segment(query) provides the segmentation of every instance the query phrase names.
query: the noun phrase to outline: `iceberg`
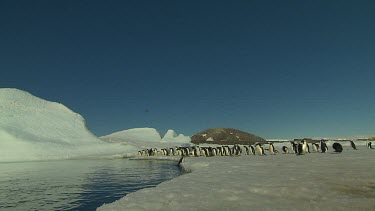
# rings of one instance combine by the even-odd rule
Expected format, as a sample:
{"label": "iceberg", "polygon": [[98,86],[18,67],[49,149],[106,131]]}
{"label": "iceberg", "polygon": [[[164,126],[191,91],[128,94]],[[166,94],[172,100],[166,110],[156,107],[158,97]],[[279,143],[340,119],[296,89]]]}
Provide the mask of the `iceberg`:
{"label": "iceberg", "polygon": [[9,88],[0,88],[0,162],[24,161],[45,160],[68,159],[87,157],[112,156],[124,156],[137,150],[135,147],[116,144],[110,144],[102,141],[89,131],[86,125],[84,118],[60,103],[52,102],[36,97],[25,91]]}

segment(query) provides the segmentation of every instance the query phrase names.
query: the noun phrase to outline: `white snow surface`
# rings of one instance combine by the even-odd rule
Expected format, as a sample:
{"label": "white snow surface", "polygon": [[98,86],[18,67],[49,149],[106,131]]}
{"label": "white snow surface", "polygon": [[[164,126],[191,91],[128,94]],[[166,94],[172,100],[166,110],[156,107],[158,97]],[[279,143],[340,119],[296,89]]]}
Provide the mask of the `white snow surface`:
{"label": "white snow surface", "polygon": [[117,132],[116,132],[112,134],[100,137],[102,139],[109,142],[122,142],[126,141],[145,142],[151,142],[160,141],[161,137],[159,133],[156,129],[152,128],[134,128],[132,129],[125,130]]}
{"label": "white snow surface", "polygon": [[[344,143],[344,151],[339,154],[333,153],[331,146],[328,153],[313,153],[297,156],[293,154],[282,154],[262,156],[244,155],[233,157],[186,157],[182,166],[188,173],[166,182],[160,184],[154,188],[148,188],[129,194],[113,203],[104,205],[98,208],[99,211],[112,210],[245,210],[375,210],[375,151],[365,147],[363,142],[356,142],[358,150],[354,150]],[[290,148],[290,144],[276,143],[275,148],[281,152],[281,147],[285,145]],[[268,144],[263,146],[268,149]]]}
{"label": "white snow surface", "polygon": [[178,142],[187,143],[191,142],[191,138],[182,134],[177,134],[174,130],[170,129],[169,129],[164,136],[161,141],[164,142]]}
{"label": "white snow surface", "polygon": [[155,147],[159,148],[179,146],[183,144],[189,143],[191,142],[191,138],[182,134],[177,135],[175,131],[171,129],[168,130],[165,135],[161,139],[160,133],[156,129],[152,128],[135,128],[131,129],[125,130],[108,135],[100,137],[102,140],[113,143],[123,143],[143,148],[148,148]]}
{"label": "white snow surface", "polygon": [[88,130],[82,116],[72,111],[68,108],[60,103],[50,102],[34,96],[27,92],[16,89],[6,88],[0,88],[0,162],[43,160],[67,159],[87,157],[110,156],[124,156],[137,150],[135,147],[116,144],[109,144],[99,139]]}

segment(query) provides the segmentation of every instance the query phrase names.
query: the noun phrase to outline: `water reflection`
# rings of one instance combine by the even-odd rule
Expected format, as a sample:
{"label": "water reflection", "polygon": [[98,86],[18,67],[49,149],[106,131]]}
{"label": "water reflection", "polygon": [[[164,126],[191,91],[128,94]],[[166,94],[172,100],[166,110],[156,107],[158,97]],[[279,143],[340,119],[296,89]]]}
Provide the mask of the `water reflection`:
{"label": "water reflection", "polygon": [[131,160],[73,160],[41,162],[5,163],[0,163],[0,210],[93,210],[104,203],[109,203],[114,201],[131,192],[148,187],[152,187],[163,181],[171,179],[179,175],[180,171],[174,163],[169,161]]}

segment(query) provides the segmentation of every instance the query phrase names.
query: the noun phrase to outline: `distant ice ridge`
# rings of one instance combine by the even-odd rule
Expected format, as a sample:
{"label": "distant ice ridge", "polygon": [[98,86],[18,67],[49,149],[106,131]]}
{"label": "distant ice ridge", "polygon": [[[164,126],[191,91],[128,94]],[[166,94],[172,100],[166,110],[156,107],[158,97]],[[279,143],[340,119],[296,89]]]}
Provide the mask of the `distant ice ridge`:
{"label": "distant ice ridge", "polygon": [[50,102],[34,96],[27,92],[16,89],[2,88],[0,90],[0,162],[43,160],[66,159],[85,157],[111,156],[116,155],[121,156],[136,151],[136,147],[117,144],[115,145],[104,142],[99,139],[88,130],[82,116],[72,111],[68,108],[60,103]]}
{"label": "distant ice ridge", "polygon": [[155,147],[170,147],[176,145],[181,145],[185,143],[191,143],[191,138],[182,134],[177,134],[174,130],[170,129],[165,134],[162,139],[160,133],[156,129],[152,128],[135,128],[126,130],[116,132],[112,134],[100,137],[102,140],[113,143],[124,143],[135,146],[144,148]]}
{"label": "distant ice ridge", "polygon": [[191,138],[182,134],[177,134],[174,130],[170,129],[169,129],[164,136],[161,141],[164,142],[178,142],[187,143],[191,141]]}

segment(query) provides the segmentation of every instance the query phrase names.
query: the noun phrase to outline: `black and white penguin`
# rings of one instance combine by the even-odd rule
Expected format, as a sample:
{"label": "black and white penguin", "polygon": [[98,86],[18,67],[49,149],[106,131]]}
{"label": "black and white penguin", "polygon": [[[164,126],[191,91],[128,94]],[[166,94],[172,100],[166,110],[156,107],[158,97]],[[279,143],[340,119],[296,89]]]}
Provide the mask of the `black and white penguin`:
{"label": "black and white penguin", "polygon": [[231,149],[231,155],[237,155],[237,149],[235,144]]}
{"label": "black and white penguin", "polygon": [[217,154],[218,156],[222,156],[223,155],[222,152],[222,147],[217,146],[219,147],[215,148],[217,149]]}
{"label": "black and white penguin", "polygon": [[303,143],[298,143],[296,149],[296,155],[300,155],[304,154],[303,151]]}
{"label": "black and white penguin", "polygon": [[296,154],[299,153],[297,151],[297,147],[298,143],[297,145],[293,140],[292,142],[289,143],[291,143],[293,152]]}
{"label": "black and white penguin", "polygon": [[246,154],[247,155],[249,155],[250,151],[249,153],[249,147],[245,146],[244,146]]}
{"label": "black and white penguin", "polygon": [[217,156],[218,154],[218,150],[215,148],[212,149],[214,156]]}
{"label": "black and white penguin", "polygon": [[255,150],[254,146],[250,145],[249,148],[250,146],[250,153],[253,155],[255,155]]}
{"label": "black and white penguin", "polygon": [[259,142],[257,145],[256,143],[255,151],[256,149],[256,154],[259,155],[266,155],[264,151],[264,149]]}
{"label": "black and white penguin", "polygon": [[269,151],[271,155],[275,155],[276,154],[275,149],[272,142],[271,144],[270,142],[269,147]]}
{"label": "black and white penguin", "polygon": [[336,152],[341,153],[343,151],[343,147],[342,146],[340,143],[335,142],[332,146],[335,151]]}
{"label": "black and white penguin", "polygon": [[355,150],[357,150],[356,146],[353,141],[350,141],[351,147]]}
{"label": "black and white penguin", "polygon": [[324,140],[321,140],[320,143],[321,152],[324,153],[328,150],[328,148]]}
{"label": "black and white penguin", "polygon": [[310,147],[308,143],[306,141],[307,148],[307,152],[310,153]]}
{"label": "black and white penguin", "polygon": [[284,146],[283,145],[282,150],[284,154],[289,154],[289,152],[288,147]]}
{"label": "black and white penguin", "polygon": [[306,140],[303,140],[302,143],[302,152],[303,154],[308,153],[310,152],[309,147],[309,145],[308,145]]}
{"label": "black and white penguin", "polygon": [[226,156],[232,155],[230,154],[230,150],[229,146],[224,146],[225,157]]}
{"label": "black and white penguin", "polygon": [[369,149],[374,149],[372,147],[372,143],[370,141],[369,143],[368,141],[367,146]]}
{"label": "black and white penguin", "polygon": [[197,147],[193,148],[193,149],[192,153],[194,157],[199,157],[200,151],[199,153],[199,149],[200,148]]}
{"label": "black and white penguin", "polygon": [[181,156],[181,157],[178,162],[177,166],[181,166],[180,165],[184,160],[184,156]]}
{"label": "black and white penguin", "polygon": [[242,155],[243,151],[243,150],[240,145],[237,145],[238,154],[237,152],[238,155]]}
{"label": "black and white penguin", "polygon": [[161,149],[162,155],[165,156],[167,155],[166,149],[162,148],[164,149]]}
{"label": "black and white penguin", "polygon": [[319,152],[319,145],[316,143],[314,143],[312,144],[314,152]]}

